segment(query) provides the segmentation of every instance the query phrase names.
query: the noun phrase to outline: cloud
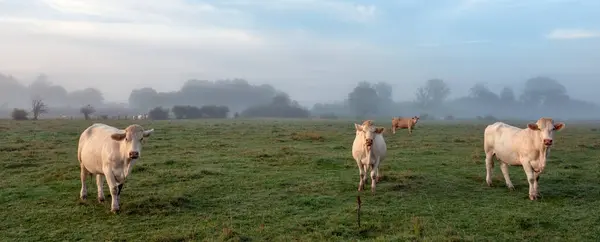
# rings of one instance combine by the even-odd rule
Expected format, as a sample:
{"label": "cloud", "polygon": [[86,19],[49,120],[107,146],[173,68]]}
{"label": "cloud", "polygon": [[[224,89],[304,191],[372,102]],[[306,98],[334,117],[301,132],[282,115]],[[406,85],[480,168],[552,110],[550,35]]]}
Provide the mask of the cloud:
{"label": "cloud", "polygon": [[[319,96],[326,96],[328,87],[310,91],[288,83],[318,84],[325,87],[324,80],[341,79],[350,81],[367,78],[366,72],[370,68],[377,68],[386,58],[384,51],[380,48],[358,40],[320,36],[306,29],[291,29],[263,28],[254,21],[260,16],[252,11],[252,7],[268,8],[287,7],[291,11],[317,12],[334,15],[338,21],[348,21],[359,24],[374,18],[377,10],[375,6],[350,4],[340,1],[281,0],[248,2],[242,5],[243,1],[230,1],[200,2],[184,0],[105,0],[101,1],[91,0],[0,0],[0,37],[5,44],[0,47],[0,61],[1,71],[17,75],[30,76],[34,73],[47,73],[56,82],[72,89],[95,85],[107,93],[107,99],[126,100],[130,90],[140,86],[151,86],[161,90],[171,90],[179,88],[179,84],[172,81],[184,82],[188,78],[213,79],[244,77],[252,82],[268,82],[288,92],[293,96],[308,93]],[[265,4],[270,1],[274,6]]]}
{"label": "cloud", "polygon": [[547,35],[546,34],[546,38],[553,39],[579,39],[592,38],[596,38],[600,37],[600,31],[589,30],[583,29],[555,29]]}
{"label": "cloud", "polygon": [[473,40],[469,40],[456,42],[440,43],[424,43],[416,45],[419,47],[426,48],[431,48],[446,47],[450,46],[467,45],[480,44],[489,43],[492,41],[486,40],[482,40],[477,39]]}
{"label": "cloud", "polygon": [[374,4],[360,4],[349,1],[341,0],[228,0],[219,2],[219,5],[225,6],[246,7],[252,7],[266,10],[282,12],[283,11],[306,11],[316,13],[320,13],[340,21],[360,23],[366,23],[376,19],[379,9]]}

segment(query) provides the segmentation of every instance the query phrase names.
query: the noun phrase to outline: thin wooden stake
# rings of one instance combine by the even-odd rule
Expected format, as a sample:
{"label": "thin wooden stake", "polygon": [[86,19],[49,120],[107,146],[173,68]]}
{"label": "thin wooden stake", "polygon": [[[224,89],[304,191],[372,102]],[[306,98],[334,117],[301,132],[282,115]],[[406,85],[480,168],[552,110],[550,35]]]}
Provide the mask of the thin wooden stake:
{"label": "thin wooden stake", "polygon": [[357,220],[358,226],[360,229],[361,224],[360,226],[360,217],[361,201],[360,196],[357,196]]}

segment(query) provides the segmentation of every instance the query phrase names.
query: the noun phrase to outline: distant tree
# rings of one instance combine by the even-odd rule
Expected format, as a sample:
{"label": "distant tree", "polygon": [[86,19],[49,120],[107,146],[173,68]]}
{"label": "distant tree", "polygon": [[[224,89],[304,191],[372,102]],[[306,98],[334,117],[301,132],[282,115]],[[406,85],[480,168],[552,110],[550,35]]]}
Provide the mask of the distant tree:
{"label": "distant tree", "polygon": [[20,109],[14,108],[11,114],[12,118],[15,120],[27,120],[28,118],[28,112],[26,110],[22,109]]}
{"label": "distant tree", "polygon": [[37,120],[40,115],[40,114],[47,113],[48,111],[48,109],[45,103],[39,98],[34,98],[32,101],[32,106],[33,120]]}
{"label": "distant tree", "polygon": [[514,103],[516,101],[514,91],[509,87],[504,87],[501,92],[500,95],[500,99],[503,103],[510,104]]}
{"label": "distant tree", "polygon": [[95,106],[102,105],[104,101],[104,98],[102,92],[95,88],[85,88],[87,89],[72,91],[74,92],[69,93],[69,98],[71,103],[79,104],[86,103],[91,104],[89,105]]}
{"label": "distant tree", "polygon": [[148,112],[148,116],[150,119],[157,120],[165,120],[169,118],[169,111],[168,109],[164,109],[161,107],[156,107]]}
{"label": "distant tree", "polygon": [[90,115],[97,111],[95,110],[96,109],[92,106],[88,104],[80,109],[80,111],[84,116],[85,120],[89,120],[90,119]]}
{"label": "distant tree", "polygon": [[292,102],[291,99],[287,93],[278,93],[275,97],[274,96],[271,102],[272,104],[273,105],[290,106]]}
{"label": "distant tree", "polygon": [[246,109],[241,113],[241,116],[250,117],[264,117],[287,118],[307,118],[310,116],[310,112],[304,108],[300,106],[297,102],[290,100],[286,93],[286,95],[278,95],[273,98],[270,104],[253,106]]}
{"label": "distant tree", "polygon": [[392,101],[392,93],[393,89],[391,85],[389,83],[385,82],[377,82],[373,87],[376,91],[376,92],[380,99],[381,99],[385,101]]}
{"label": "distant tree", "polygon": [[207,106],[202,106],[199,110],[201,114],[201,117],[208,118],[226,118],[228,113],[229,113],[229,108],[225,106],[209,105],[205,105]]}
{"label": "distant tree", "polygon": [[369,82],[360,82],[353,90],[352,92],[348,94],[348,104],[355,114],[361,117],[364,117],[371,114],[377,114],[378,110],[379,97],[376,90],[372,86]]}
{"label": "distant tree", "polygon": [[0,100],[9,104],[17,106],[28,105],[30,100],[25,97],[29,97],[29,92],[28,88],[12,76],[0,74]]}
{"label": "distant tree", "polygon": [[470,90],[470,97],[479,103],[486,104],[491,105],[489,104],[494,104],[498,103],[499,99],[498,95],[489,90],[485,84],[481,83],[476,83]]}
{"label": "distant tree", "polygon": [[440,106],[446,99],[450,93],[450,89],[444,81],[440,79],[429,79],[423,87],[418,87],[416,94],[416,103],[423,108],[436,106]]}
{"label": "distant tree", "polygon": [[372,87],[375,89],[379,99],[378,110],[380,114],[390,114],[392,110],[394,103],[392,96],[393,90],[392,86],[388,83],[384,82],[378,82]]}
{"label": "distant tree", "polygon": [[324,103],[318,103],[314,104],[311,110],[311,113],[315,115],[330,114],[334,114],[337,116],[345,116],[347,117],[352,116],[353,112],[349,107],[347,100],[345,101],[347,102]]}
{"label": "distant tree", "polygon": [[149,109],[154,106],[159,104],[159,96],[156,90],[146,87],[148,88],[135,89],[131,92],[128,100],[130,105],[130,106],[142,109]]}
{"label": "distant tree", "polygon": [[521,97],[521,101],[528,103],[528,106],[538,107],[545,104],[547,105],[558,104],[562,103],[569,100],[566,88],[556,80],[546,77],[536,77],[527,80],[525,84],[525,88]]}
{"label": "distant tree", "polygon": [[68,104],[68,93],[65,88],[59,85],[55,85],[50,82],[48,76],[44,74],[41,74],[28,87],[30,95],[33,96],[43,98],[46,105],[54,106],[58,106]]}
{"label": "distant tree", "polygon": [[271,102],[273,97],[279,92],[269,85],[252,85],[242,79],[234,79],[232,80],[219,80],[215,81],[191,80],[184,83],[180,90],[172,92],[157,92],[156,90],[149,88],[136,89],[131,92],[129,99],[130,106],[135,108],[146,109],[157,106],[171,106],[183,104],[199,107],[207,105],[222,105],[235,110],[241,110],[251,106],[261,105],[266,104]]}
{"label": "distant tree", "polygon": [[176,119],[183,119],[187,118],[188,108],[188,106],[184,106],[176,105],[178,106],[173,106],[171,110],[173,113]]}

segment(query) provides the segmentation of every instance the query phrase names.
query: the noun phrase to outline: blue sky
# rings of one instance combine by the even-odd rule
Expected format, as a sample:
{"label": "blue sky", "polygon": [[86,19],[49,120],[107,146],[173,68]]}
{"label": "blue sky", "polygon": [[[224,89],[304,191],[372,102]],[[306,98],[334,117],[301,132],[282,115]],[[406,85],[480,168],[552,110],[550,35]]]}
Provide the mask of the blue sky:
{"label": "blue sky", "polygon": [[489,87],[499,91],[505,85],[512,85],[518,90],[524,79],[539,75],[555,77],[565,84],[572,95],[600,102],[589,85],[600,85],[600,0],[374,0],[368,1],[312,0],[69,0],[0,0],[0,36],[4,44],[0,49],[0,71],[29,81],[39,73],[47,73],[52,81],[72,89],[97,85],[108,99],[125,101],[132,87],[150,86],[162,91],[176,90],[187,79],[245,78],[254,83],[269,83],[287,92],[305,104],[344,98],[359,80],[392,82],[397,100],[411,100],[416,88],[428,78],[442,78],[452,86],[454,96],[465,94],[475,82],[487,82]]}

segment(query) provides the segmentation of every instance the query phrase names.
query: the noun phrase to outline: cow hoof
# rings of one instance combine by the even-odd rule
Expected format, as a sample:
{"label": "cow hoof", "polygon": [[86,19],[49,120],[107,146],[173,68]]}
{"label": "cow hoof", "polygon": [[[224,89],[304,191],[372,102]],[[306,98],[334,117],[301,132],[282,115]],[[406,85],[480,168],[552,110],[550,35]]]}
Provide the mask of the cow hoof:
{"label": "cow hoof", "polygon": [[86,201],[87,199],[87,195],[82,195],[84,196],[80,196],[80,198],[82,201]]}
{"label": "cow hoof", "polygon": [[119,209],[111,209],[111,212],[114,214],[118,214],[119,213]]}
{"label": "cow hoof", "polygon": [[530,195],[529,198],[531,201],[537,200],[537,196],[535,195]]}
{"label": "cow hoof", "polygon": [[515,190],[514,186],[511,186],[507,188],[511,191],[515,191]]}
{"label": "cow hoof", "polygon": [[102,203],[106,200],[102,197],[98,197],[97,200],[99,203]]}

